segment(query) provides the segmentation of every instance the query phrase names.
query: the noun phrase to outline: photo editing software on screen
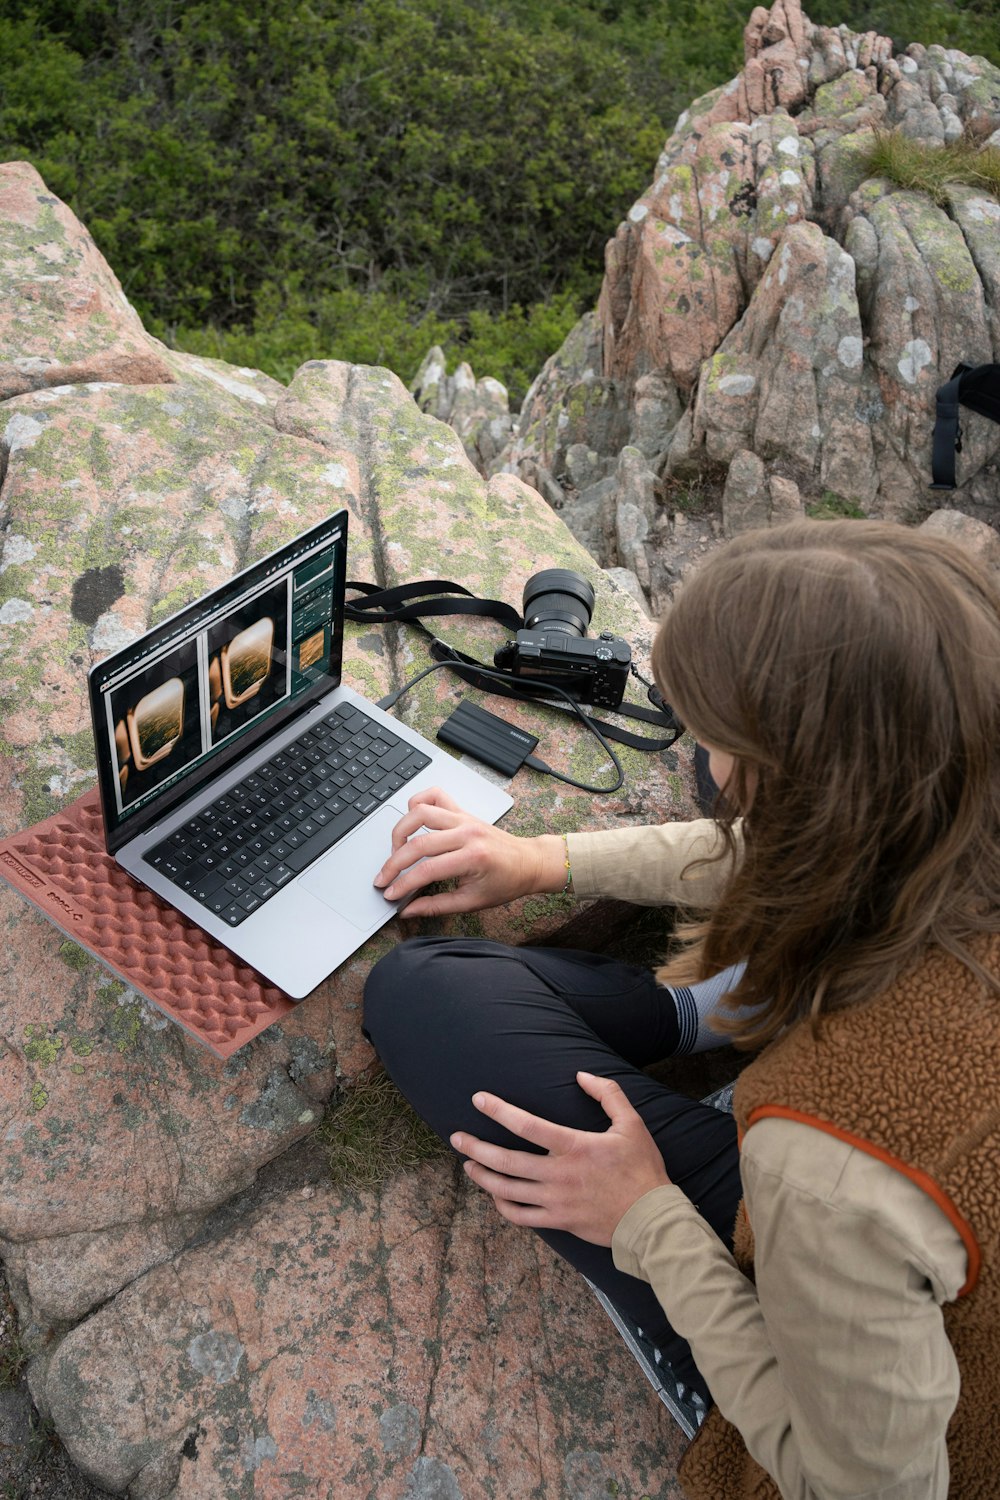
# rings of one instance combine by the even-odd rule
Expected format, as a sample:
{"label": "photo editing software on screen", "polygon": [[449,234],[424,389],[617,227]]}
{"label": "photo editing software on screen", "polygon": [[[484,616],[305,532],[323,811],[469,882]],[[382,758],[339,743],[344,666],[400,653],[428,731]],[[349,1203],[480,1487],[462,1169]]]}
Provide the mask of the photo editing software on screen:
{"label": "photo editing software on screen", "polygon": [[343,593],[346,528],[339,516],[316,528],[200,600],[94,670],[95,732],[106,739],[98,759],[103,762],[105,807],[113,823],[129,819],[185,779],[203,780],[210,762],[224,759],[239,740],[278,716],[286,717],[307,693],[314,698],[339,682],[340,643],[336,605]]}

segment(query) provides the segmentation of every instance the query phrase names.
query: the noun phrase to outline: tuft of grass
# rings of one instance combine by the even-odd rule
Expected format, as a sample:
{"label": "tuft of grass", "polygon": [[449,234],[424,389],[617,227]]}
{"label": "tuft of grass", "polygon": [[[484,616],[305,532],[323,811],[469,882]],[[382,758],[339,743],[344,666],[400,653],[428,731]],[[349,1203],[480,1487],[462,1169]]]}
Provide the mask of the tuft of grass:
{"label": "tuft of grass", "polygon": [[0,1346],[0,1392],[14,1389],[18,1384],[29,1357],[29,1351],[17,1332],[4,1338]]}
{"label": "tuft of grass", "polygon": [[926,193],[939,206],[946,201],[949,188],[959,182],[1000,198],[1000,149],[991,146],[983,147],[964,137],[946,146],[925,145],[896,130],[875,132],[874,142],[862,160],[868,176],[884,177],[902,187]]}
{"label": "tuft of grass", "polygon": [[62,1444],[52,1418],[36,1416],[32,1423],[28,1446],[28,1452],[31,1463],[44,1469],[56,1462],[62,1451]]}
{"label": "tuft of grass", "polygon": [[12,1390],[17,1386],[29,1357],[29,1350],[21,1337],[16,1310],[5,1283],[0,1280],[0,1391]]}
{"label": "tuft of grass", "polygon": [[725,466],[707,463],[697,475],[685,477],[670,475],[662,476],[657,483],[657,495],[661,502],[668,510],[694,516],[706,516],[721,509],[721,500],[727,470]]}
{"label": "tuft of grass", "polygon": [[331,1180],[339,1187],[353,1189],[380,1187],[400,1172],[412,1170],[424,1161],[452,1156],[451,1151],[414,1112],[385,1072],[380,1072],[357,1079],[343,1090],[339,1100],[328,1112],[318,1132],[318,1137],[327,1157]]}
{"label": "tuft of grass", "polygon": [[830,491],[824,491],[820,500],[806,506],[806,513],[811,519],[830,520],[847,518],[856,519],[865,519],[866,512],[854,502],[843,498]]}

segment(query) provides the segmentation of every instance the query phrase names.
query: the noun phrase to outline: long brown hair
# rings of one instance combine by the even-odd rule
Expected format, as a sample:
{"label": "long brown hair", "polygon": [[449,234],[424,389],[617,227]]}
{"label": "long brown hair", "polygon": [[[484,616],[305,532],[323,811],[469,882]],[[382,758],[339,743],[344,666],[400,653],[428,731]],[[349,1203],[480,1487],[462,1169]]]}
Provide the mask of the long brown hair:
{"label": "long brown hair", "polygon": [[[815,522],[752,533],[723,547],[683,589],[658,632],[652,655],[657,683],[682,720],[706,743],[737,758],[728,804],[745,807],[742,854],[713,913],[688,935],[688,948],[659,971],[664,980],[705,977],[745,958],[750,962],[729,1003],[761,1007],[749,1022],[723,1016],[719,1027],[740,1045],[759,1045],[798,1017],[870,999],[883,990],[932,943],[953,952],[989,981],[967,946],[978,933],[1000,930],[1000,590],[985,570],[959,547],[911,528],[867,521]],[[735,813],[717,813],[730,841]]]}

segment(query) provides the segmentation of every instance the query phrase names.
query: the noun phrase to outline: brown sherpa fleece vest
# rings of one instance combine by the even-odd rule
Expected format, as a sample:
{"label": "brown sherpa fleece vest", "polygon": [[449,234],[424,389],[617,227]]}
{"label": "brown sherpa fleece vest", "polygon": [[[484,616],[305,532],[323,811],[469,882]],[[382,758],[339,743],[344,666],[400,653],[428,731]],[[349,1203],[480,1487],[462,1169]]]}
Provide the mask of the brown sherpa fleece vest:
{"label": "brown sherpa fleece vest", "polygon": [[[915,969],[874,1002],[824,1016],[817,1035],[805,1021],[771,1044],[740,1077],[733,1104],[741,1137],[758,1121],[771,1116],[801,1121],[857,1145],[910,1177],[946,1212],[968,1247],[968,1278],[957,1301],[944,1307],[945,1326],[958,1362],[962,1394],[948,1430],[951,1500],[997,1500],[1000,1484],[1000,995],[988,993],[966,966],[936,948]],[[678,1471],[685,1493],[694,1500],[779,1500],[778,1486],[749,1455],[738,1430],[713,1407]],[[753,1237],[742,1203],[738,1212],[734,1253],[744,1272],[753,1275]],[[974,943],[976,959],[992,974],[1000,975],[1000,936]]]}

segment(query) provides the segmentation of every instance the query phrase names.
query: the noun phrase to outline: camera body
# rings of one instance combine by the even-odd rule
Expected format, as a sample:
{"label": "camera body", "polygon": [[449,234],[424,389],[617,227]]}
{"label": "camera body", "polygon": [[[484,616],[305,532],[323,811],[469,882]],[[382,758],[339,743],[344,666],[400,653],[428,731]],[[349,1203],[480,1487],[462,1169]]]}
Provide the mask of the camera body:
{"label": "camera body", "polygon": [[551,683],[579,702],[612,709],[621,703],[629,677],[631,651],[627,642],[607,632],[596,638],[574,639],[559,631],[538,631],[520,630],[514,639],[497,649],[494,658],[496,667],[540,683]]}
{"label": "camera body", "polygon": [[589,583],[578,574],[565,569],[546,569],[530,578],[525,585],[523,601],[524,627],[494,653],[495,666],[542,685],[551,684],[578,701],[609,709],[618,707],[624,695],[631,668],[631,649],[625,640],[607,631],[594,638],[585,635],[594,605],[594,593]]}

